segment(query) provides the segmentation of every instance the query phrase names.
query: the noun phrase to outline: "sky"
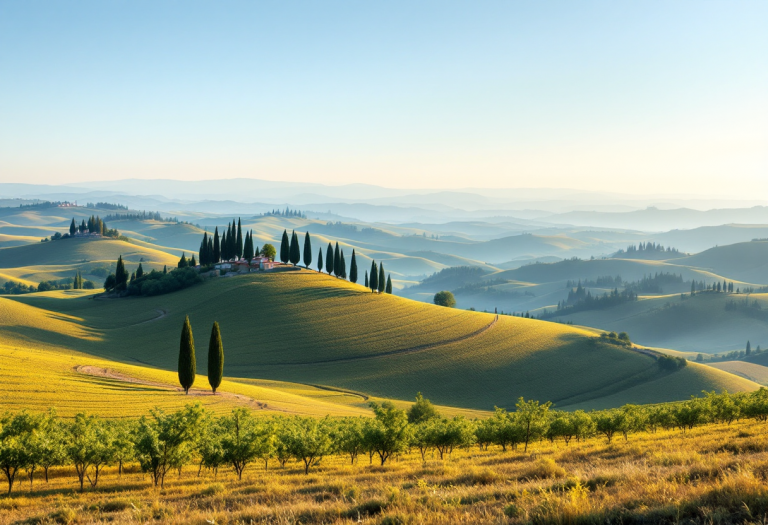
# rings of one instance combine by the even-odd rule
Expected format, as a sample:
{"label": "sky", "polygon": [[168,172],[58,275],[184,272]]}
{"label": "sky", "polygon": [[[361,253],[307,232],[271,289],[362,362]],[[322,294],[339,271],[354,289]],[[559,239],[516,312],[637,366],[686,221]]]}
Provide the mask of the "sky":
{"label": "sky", "polygon": [[237,177],[336,184],[362,182],[400,188],[561,187],[629,193],[667,193],[768,198],[768,2],[659,1],[627,2],[604,1],[356,2],[122,1],[30,2],[0,2],[0,182],[59,183],[132,178],[200,180]]}

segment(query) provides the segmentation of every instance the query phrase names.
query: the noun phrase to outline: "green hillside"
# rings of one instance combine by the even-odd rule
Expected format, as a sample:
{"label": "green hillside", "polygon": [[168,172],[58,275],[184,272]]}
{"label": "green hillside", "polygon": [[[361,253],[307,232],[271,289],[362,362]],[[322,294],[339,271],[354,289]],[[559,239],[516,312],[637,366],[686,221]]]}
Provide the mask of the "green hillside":
{"label": "green hillside", "polygon": [[[487,410],[496,405],[510,407],[519,396],[551,400],[561,407],[615,405],[645,399],[663,400],[682,399],[706,389],[750,390],[757,385],[727,373],[694,367],[678,372],[661,372],[653,357],[596,341],[589,331],[553,323],[442,308],[388,295],[373,295],[356,285],[307,270],[216,279],[180,292],[152,298],[105,299],[31,295],[12,298],[34,308],[69,315],[88,335],[36,330],[24,334],[56,346],[129,363],[138,363],[174,371],[176,365],[179,334],[184,316],[189,314],[198,343],[198,368],[205,370],[205,346],[212,321],[220,322],[226,351],[226,374],[231,377],[258,378],[336,386],[382,397],[409,399],[419,390],[439,404]],[[12,325],[1,329],[15,333]]]}
{"label": "green hillside", "polygon": [[679,294],[663,296],[642,297],[637,301],[606,309],[586,311],[559,317],[562,321],[609,330],[628,332],[633,341],[649,346],[668,348],[686,352],[719,353],[734,350],[743,350],[748,339],[754,345],[768,345],[768,296],[764,294],[750,294],[748,304],[753,305],[756,300],[761,308],[726,310],[726,303],[734,301],[745,302],[746,294],[700,293],[691,298],[687,293],[683,299]]}
{"label": "green hillside", "polygon": [[691,256],[675,260],[676,264],[700,268],[724,276],[731,280],[764,285],[768,284],[768,241],[752,241],[716,247]]}
{"label": "green hillside", "polygon": [[133,271],[141,261],[145,269],[153,268],[162,269],[163,265],[175,266],[179,257],[151,247],[138,245],[114,239],[98,239],[72,238],[0,249],[0,273],[8,278],[30,282],[37,282],[74,276],[76,271],[80,270],[85,278],[91,278],[101,283],[104,277],[90,274],[93,269],[112,266],[121,254],[126,262],[128,270]]}

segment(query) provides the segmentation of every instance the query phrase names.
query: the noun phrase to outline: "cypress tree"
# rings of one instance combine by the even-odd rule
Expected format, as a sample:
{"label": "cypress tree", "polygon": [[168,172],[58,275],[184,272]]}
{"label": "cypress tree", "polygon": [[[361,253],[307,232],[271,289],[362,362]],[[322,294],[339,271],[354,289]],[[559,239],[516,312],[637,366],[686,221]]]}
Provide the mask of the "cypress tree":
{"label": "cypress tree", "polygon": [[115,289],[118,291],[122,291],[126,289],[127,284],[129,276],[121,256],[119,256],[117,263],[115,275],[116,283]]}
{"label": "cypress tree", "polygon": [[141,262],[140,262],[138,267],[136,271],[136,278],[139,278],[143,276],[144,275],[144,271]]}
{"label": "cypress tree", "polygon": [[334,254],[332,246],[330,241],[327,248],[326,255],[325,265],[328,275],[332,274],[334,271]]}
{"label": "cypress tree", "polygon": [[364,286],[367,288],[369,287],[369,283],[368,272],[366,269],[365,274]]}
{"label": "cypress tree", "polygon": [[355,250],[353,249],[351,262],[350,267],[350,274],[349,278],[350,282],[355,283],[357,282],[358,276],[357,266],[356,259]]}
{"label": "cypress tree", "polygon": [[191,327],[188,316],[186,315],[182,330],[180,342],[180,350],[178,362],[178,376],[181,385],[187,395],[189,390],[193,385],[196,377],[196,366],[194,341]]}
{"label": "cypress tree", "polygon": [[213,241],[213,249],[212,253],[213,257],[213,263],[217,263],[221,260],[220,241],[218,232],[218,228],[216,226]]}
{"label": "cypress tree", "polygon": [[[189,263],[190,268],[191,267],[196,267],[198,263],[197,262],[195,258],[194,253]],[[138,274],[138,270],[137,273]],[[136,276],[138,277],[138,275]]]}
{"label": "cypress tree", "polygon": [[290,246],[287,231],[288,230],[284,230],[281,241],[280,248],[280,260],[286,265],[290,260]]}
{"label": "cypress tree", "polygon": [[223,375],[224,355],[219,323],[214,321],[209,344],[208,357],[208,380],[214,395],[222,380]]}
{"label": "cypress tree", "polygon": [[184,268],[188,266],[188,261],[186,260],[185,253],[183,253],[182,256],[177,265],[178,268]]}
{"label": "cypress tree", "polygon": [[751,353],[751,345],[750,341],[747,341],[746,349],[745,353],[748,357]]}
{"label": "cypress tree", "polygon": [[199,259],[201,265],[207,265],[208,263],[207,251],[208,245],[208,239],[207,232],[205,232],[199,251]]}
{"label": "cypress tree", "polygon": [[340,269],[342,278],[346,279],[347,276],[345,259],[343,250],[341,250],[340,254],[341,258]]}
{"label": "cypress tree", "polygon": [[308,231],[305,234],[303,256],[303,260],[305,268],[309,268],[309,266],[312,262],[312,251],[310,235]]}
{"label": "cypress tree", "polygon": [[374,259],[372,262],[370,277],[369,286],[372,292],[377,291],[378,287],[378,270]]}
{"label": "cypress tree", "polygon": [[74,236],[74,235],[77,230],[77,227],[74,218],[73,218],[71,222],[69,230],[70,234],[70,236]]}
{"label": "cypress tree", "polygon": [[337,277],[341,277],[342,273],[341,264],[342,263],[341,259],[340,250],[338,242],[337,241],[335,245],[334,256],[334,273]]}
{"label": "cypress tree", "polygon": [[301,258],[301,251],[300,251],[298,238],[294,230],[292,233],[290,248],[290,262],[295,266],[300,262]]}
{"label": "cypress tree", "polygon": [[226,230],[222,233],[221,242],[221,257],[224,262],[230,259],[229,250],[228,234]]}
{"label": "cypress tree", "polygon": [[167,274],[167,265],[164,265],[163,273],[164,275]]}
{"label": "cypress tree", "polygon": [[318,257],[317,268],[318,272],[322,272],[323,268],[323,252],[322,248],[320,248],[318,253]]}
{"label": "cypress tree", "polygon": [[80,232],[83,233],[87,230],[87,227],[84,219],[83,219],[79,228]]}
{"label": "cypress tree", "polygon": [[236,244],[237,254],[237,258],[239,259],[243,257],[244,249],[242,232],[241,221],[238,217],[237,230]]}
{"label": "cypress tree", "polygon": [[380,264],[378,280],[378,292],[380,293],[384,292],[386,283],[385,278],[385,273],[383,267],[383,262],[380,263]]}
{"label": "cypress tree", "polygon": [[385,292],[388,294],[392,294],[393,290],[392,289],[391,274],[388,274],[386,284]]}

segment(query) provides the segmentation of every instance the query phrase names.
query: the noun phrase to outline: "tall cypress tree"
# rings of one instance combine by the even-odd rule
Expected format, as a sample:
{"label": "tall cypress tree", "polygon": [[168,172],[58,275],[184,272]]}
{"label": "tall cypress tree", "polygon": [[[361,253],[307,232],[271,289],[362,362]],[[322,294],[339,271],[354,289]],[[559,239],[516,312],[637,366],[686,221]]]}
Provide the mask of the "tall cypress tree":
{"label": "tall cypress tree", "polygon": [[301,253],[298,238],[294,230],[291,237],[290,252],[290,262],[295,266],[300,262],[301,258]]}
{"label": "tall cypress tree", "polygon": [[347,278],[347,270],[345,258],[343,250],[341,250],[341,277],[345,279]]}
{"label": "tall cypress tree", "polygon": [[115,274],[116,284],[115,289],[118,291],[122,291],[126,289],[128,280],[129,278],[129,274],[126,269],[121,255],[120,255],[117,262],[116,270]]}
{"label": "tall cypress tree", "polygon": [[137,279],[143,276],[144,275],[144,271],[141,262],[140,262],[138,267],[136,271],[136,277]]}
{"label": "tall cypress tree", "polygon": [[350,274],[349,278],[350,282],[355,283],[357,282],[358,276],[357,266],[356,259],[355,250],[353,249],[351,262],[350,267]]}
{"label": "tall cypress tree", "polygon": [[290,260],[290,244],[287,232],[287,230],[284,230],[280,246],[280,260],[286,265]]}
{"label": "tall cypress tree", "polygon": [[317,266],[318,272],[322,272],[323,268],[323,252],[322,248],[320,248],[318,254],[318,259]]}
{"label": "tall cypress tree", "polygon": [[365,273],[364,287],[369,288],[369,284],[368,271],[366,270]]}
{"label": "tall cypress tree", "polygon": [[329,242],[326,253],[326,257],[325,264],[326,270],[329,275],[333,273],[335,268],[334,265],[334,254],[332,246],[330,242]]}
{"label": "tall cypress tree", "polygon": [[213,263],[217,263],[221,260],[220,241],[218,230],[216,226],[213,241],[213,249],[212,253],[213,257]]}
{"label": "tall cypress tree", "polygon": [[222,339],[218,322],[214,322],[213,325],[209,344],[208,357],[208,380],[214,395],[222,380],[223,375],[224,355]]}
{"label": "tall cypress tree", "polygon": [[74,217],[71,222],[69,230],[70,234],[70,236],[74,236],[74,235],[77,230],[77,226],[75,222]]}
{"label": "tall cypress tree", "polygon": [[310,268],[309,267],[312,262],[312,248],[311,244],[310,233],[307,231],[305,234],[303,254],[303,261],[306,268]]}
{"label": "tall cypress tree", "polygon": [[373,260],[370,275],[369,282],[369,286],[372,292],[376,292],[378,289],[378,269],[376,265],[375,260]]}
{"label": "tall cypress tree", "polygon": [[193,386],[196,376],[196,366],[194,340],[191,327],[188,316],[186,315],[181,334],[180,349],[178,363],[178,375],[180,384],[187,395],[189,390]]}
{"label": "tall cypress tree", "polygon": [[199,257],[200,264],[204,266],[208,264],[207,253],[206,255],[208,244],[208,239],[207,232],[205,232],[199,251]]}
{"label": "tall cypress tree", "polygon": [[229,250],[228,233],[226,229],[222,234],[221,241],[221,257],[224,262],[230,259]]}
{"label": "tall cypress tree", "polygon": [[342,273],[341,267],[342,263],[341,259],[340,250],[338,242],[337,241],[335,245],[334,256],[334,273],[337,277],[341,277]]}
{"label": "tall cypress tree", "polygon": [[236,243],[237,255],[238,260],[243,257],[244,249],[241,222],[240,218],[238,218],[237,229]]}
{"label": "tall cypress tree", "polygon": [[391,274],[388,274],[386,284],[385,293],[390,294],[394,293],[393,292],[391,278]]}
{"label": "tall cypress tree", "polygon": [[378,282],[378,292],[380,293],[384,292],[386,284],[384,268],[383,267],[383,262],[381,262],[380,265],[379,269]]}

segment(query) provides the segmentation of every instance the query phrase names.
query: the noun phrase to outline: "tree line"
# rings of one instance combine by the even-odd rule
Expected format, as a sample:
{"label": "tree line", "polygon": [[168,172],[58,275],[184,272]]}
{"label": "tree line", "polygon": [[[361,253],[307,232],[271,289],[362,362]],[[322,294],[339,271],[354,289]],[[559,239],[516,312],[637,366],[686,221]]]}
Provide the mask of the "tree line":
{"label": "tree line", "polygon": [[[353,283],[357,283],[359,279],[359,273],[355,249],[352,250],[351,259],[349,266],[349,274],[347,274],[347,265],[343,249],[341,249],[337,241],[334,246],[329,242],[323,258],[323,249],[319,248],[316,265],[318,273],[325,271],[330,275],[334,275],[339,278],[348,280]],[[302,250],[295,229],[290,236],[284,229],[280,245],[280,260],[285,264],[297,265],[303,260],[304,265],[308,270],[313,261],[313,252],[310,233],[305,233]],[[372,259],[370,271],[365,270],[363,284],[373,292],[393,294],[391,275],[386,273],[382,262],[377,266],[376,261]]]}
{"label": "tree line", "polygon": [[37,286],[33,285],[29,285],[11,280],[6,281],[1,289],[5,293],[11,295],[18,295],[22,294],[55,290],[82,289],[95,289],[95,283],[89,280],[84,279],[79,271],[77,271],[74,278],[67,278],[56,280],[41,281]]}
{"label": "tree line", "polygon": [[745,417],[768,422],[768,390],[763,388],[750,393],[710,392],[683,402],[647,406],[629,405],[610,410],[565,412],[552,409],[552,404],[519,398],[513,412],[497,407],[489,418],[444,417],[420,393],[407,411],[397,408],[392,402],[369,403],[374,417],[319,418],[295,416],[257,417],[247,408],[236,408],[230,414],[217,417],[207,411],[198,403],[171,413],[156,409],[137,420],[113,421],[82,413],[69,420],[58,418],[54,410],[41,414],[27,412],[5,413],[0,420],[0,465],[11,493],[18,474],[23,471],[32,485],[35,473],[42,472],[46,481],[52,467],[71,467],[83,491],[87,483],[95,489],[105,467],[115,465],[120,476],[125,465],[138,463],[141,471],[149,475],[154,485],[162,487],[167,473],[190,465],[216,473],[220,468],[230,467],[240,480],[244,471],[260,461],[266,470],[274,459],[283,469],[290,460],[296,461],[306,474],[328,456],[341,456],[354,465],[362,455],[383,465],[392,458],[410,452],[418,452],[423,461],[430,451],[443,459],[457,449],[475,446],[485,450],[494,445],[503,452],[520,449],[524,452],[538,440],[560,441],[567,446],[570,442],[602,437],[609,443],[618,436],[628,440],[631,434],[676,429],[686,432],[697,426],[711,423],[730,424]]}

